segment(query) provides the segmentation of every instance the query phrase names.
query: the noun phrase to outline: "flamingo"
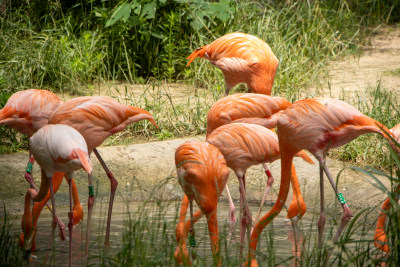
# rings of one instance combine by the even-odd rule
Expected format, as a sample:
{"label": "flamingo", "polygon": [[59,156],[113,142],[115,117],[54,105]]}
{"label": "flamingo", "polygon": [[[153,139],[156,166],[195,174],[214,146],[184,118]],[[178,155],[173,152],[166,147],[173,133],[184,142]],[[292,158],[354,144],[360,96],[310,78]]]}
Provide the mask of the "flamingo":
{"label": "flamingo", "polygon": [[[57,95],[49,91],[36,89],[27,89],[29,90],[20,91],[13,94],[8,100],[5,106],[0,111],[0,124],[4,124],[9,126],[21,133],[27,135],[29,139],[35,132],[48,123],[48,119],[52,112],[59,107],[63,103]],[[30,161],[28,164],[25,178],[32,188],[37,188],[31,175],[31,170],[34,160],[30,153]]]}
{"label": "flamingo", "polygon": [[[284,98],[280,97],[273,97],[262,94],[247,93],[245,94],[235,94],[227,96],[217,101],[210,109],[207,116],[207,136],[218,127],[226,124],[239,122],[256,124],[271,129],[276,128],[277,119],[284,110],[292,104]],[[294,198],[299,202],[303,202],[299,205],[294,203],[290,207],[288,212],[287,219],[291,219],[299,214],[298,207],[304,208],[300,213],[300,217],[304,214],[306,205],[300,191],[300,187],[296,187],[293,191],[295,194],[299,194]],[[257,221],[262,207],[268,193],[274,181],[274,179],[270,171],[265,163],[262,163],[263,167],[268,178],[267,181],[267,186],[258,211],[255,222]],[[231,232],[234,228],[235,220],[235,209],[229,190],[228,185],[225,188],[230,206],[230,216]],[[293,185],[298,185],[297,180]]]}
{"label": "flamingo", "polygon": [[87,146],[83,137],[78,131],[66,125],[46,125],[37,131],[30,139],[30,148],[33,155],[41,168],[41,185],[38,193],[33,189],[28,189],[25,198],[25,203],[24,214],[22,224],[25,224],[22,229],[28,229],[32,223],[32,214],[30,208],[31,201],[42,201],[50,188],[53,211],[53,225],[58,223],[56,216],[56,211],[52,178],[56,172],[61,172],[65,173],[69,181],[70,209],[68,226],[69,230],[69,266],[71,266],[72,254],[72,240],[73,222],[72,197],[72,192],[71,181],[74,171],[83,168],[89,175],[92,170],[92,165],[89,156]]}
{"label": "flamingo", "polygon": [[352,106],[342,101],[331,99],[316,98],[314,99],[307,99],[298,101],[284,111],[282,115],[278,118],[277,126],[277,130],[281,155],[281,183],[277,201],[271,210],[260,219],[256,224],[252,232],[250,239],[249,259],[251,266],[258,266],[255,255],[259,237],[262,231],[281,210],[286,200],[289,189],[289,184],[290,178],[294,171],[292,161],[295,154],[304,149],[312,153],[319,162],[320,172],[320,184],[321,212],[318,224],[318,246],[322,248],[323,238],[323,232],[325,224],[323,175],[324,171],[334,190],[343,209],[343,214],[341,222],[335,235],[332,241],[336,242],[351,217],[351,212],[343,196],[339,191],[336,186],[332,176],[327,167],[325,160],[326,155],[329,149],[338,147],[349,142],[362,134],[369,133],[378,133],[388,140],[393,147],[393,144],[388,135],[389,131],[385,126],[373,119],[363,114]]}
{"label": "flamingo", "polygon": [[[253,165],[274,161],[280,158],[280,153],[277,135],[272,131],[261,126],[253,124],[239,123],[234,123],[221,126],[215,130],[207,137],[206,141],[217,147],[221,152],[227,162],[228,167],[234,171],[239,181],[241,219],[240,232],[240,243],[243,244],[245,235],[245,230],[251,221],[251,215],[247,204],[246,197],[245,175],[248,168]],[[297,199],[300,194],[294,194],[293,200],[290,209],[300,209],[301,212],[305,211],[305,207],[299,207],[305,202]],[[304,151],[299,151],[296,155],[311,164],[314,164]],[[294,186],[294,190],[299,187],[297,177],[294,171],[291,182],[298,184]],[[242,247],[240,250],[240,258],[242,254]]]}
{"label": "flamingo", "polygon": [[292,104],[282,97],[274,97],[262,94],[248,93],[243,93],[241,94],[234,94],[222,98],[213,104],[207,115],[207,136],[217,128],[225,124],[241,122],[261,125],[269,129],[272,129],[276,127],[277,119],[282,111],[292,105]]}
{"label": "flamingo", "polygon": [[[375,247],[376,247],[384,252],[389,253],[390,251],[388,244],[387,246],[388,241],[387,234],[386,236],[385,229],[385,224],[388,212],[391,207],[391,200],[389,196],[384,202],[382,206],[380,214],[377,221],[377,224],[374,236],[374,243]],[[399,142],[400,138],[400,123],[389,130],[393,134],[396,141]],[[400,191],[400,187],[399,185],[396,189],[396,194],[398,195]],[[394,200],[396,201],[399,199],[397,198]]]}
{"label": "flamingo", "polygon": [[[192,232],[194,220],[198,220],[203,214],[206,215],[211,243],[211,247],[215,262],[217,266],[221,265],[219,253],[219,246],[217,210],[218,199],[222,192],[229,176],[229,170],[226,162],[220,151],[214,146],[206,142],[196,141],[187,141],[178,147],[175,154],[175,162],[177,170],[178,181],[186,195],[184,196],[181,207],[180,219],[176,228],[176,236],[179,244],[175,252],[175,256],[179,263],[190,263],[186,246],[186,242],[189,227]],[[190,212],[191,218],[185,226],[185,220],[188,204],[190,204]],[[200,209],[194,216],[193,214],[193,200],[195,200]]]}
{"label": "flamingo", "polygon": [[[7,125],[21,133],[26,135],[30,138],[38,129],[48,124],[48,119],[51,113],[61,105],[63,104],[60,98],[55,94],[47,90],[31,89],[30,89],[14,93],[8,100],[5,106],[0,111],[0,125],[2,124]],[[79,223],[83,218],[83,210],[80,204],[76,186],[74,180],[72,180],[74,207],[74,223]],[[34,182],[31,172],[34,161],[34,158],[29,151],[29,161],[26,169],[25,178],[32,188],[38,191],[38,189]],[[28,250],[35,251],[35,239],[34,239],[38,217],[38,216],[34,210],[34,225],[33,229],[34,233],[29,233],[29,237],[33,236],[31,247],[25,247]],[[57,192],[64,176],[57,172],[53,178],[54,192]],[[59,233],[61,239],[64,240],[66,235],[65,232],[65,227],[62,221],[58,217]],[[22,234],[20,238],[20,245],[24,246],[24,234]],[[42,208],[48,201],[41,203]],[[50,192],[47,194],[49,195],[48,200],[50,197]],[[52,211],[51,207],[49,206],[50,211]]]}
{"label": "flamingo", "polygon": [[[111,188],[107,221],[105,241],[105,246],[109,246],[110,227],[113,202],[116,189],[118,183],[114,176],[108,168],[96,148],[101,145],[103,141],[113,134],[121,131],[131,124],[144,119],[149,120],[154,126],[158,127],[150,113],[142,109],[136,107],[124,105],[112,99],[104,97],[77,97],[66,102],[53,113],[49,119],[49,124],[66,124],[76,129],[84,138],[87,144],[89,154],[93,151],[95,154],[110,180]],[[92,177],[89,173],[89,188],[88,211],[86,241],[86,245],[85,249],[86,255],[88,255],[91,219],[94,200],[94,195]]]}
{"label": "flamingo", "polygon": [[211,63],[221,69],[224,75],[226,88],[225,95],[228,95],[230,90],[239,83],[246,83],[251,92],[271,95],[275,74],[279,65],[279,61],[274,54],[269,46],[262,40],[257,37],[248,34],[237,32],[224,35],[210,44],[197,49],[188,57],[189,61],[187,67],[197,57],[209,59]]}

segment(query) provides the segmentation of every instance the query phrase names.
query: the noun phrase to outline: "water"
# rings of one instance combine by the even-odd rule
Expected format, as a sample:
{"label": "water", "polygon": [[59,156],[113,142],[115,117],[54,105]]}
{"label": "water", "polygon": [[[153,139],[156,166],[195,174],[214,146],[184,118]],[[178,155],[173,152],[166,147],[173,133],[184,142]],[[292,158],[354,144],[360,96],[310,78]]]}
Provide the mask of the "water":
{"label": "water", "polygon": [[[105,251],[103,245],[108,204],[96,203],[94,209],[93,214],[90,244],[89,262],[98,265],[101,257],[105,255],[112,258],[123,248],[123,235],[129,228],[128,222],[130,217],[133,221],[140,221],[139,216],[146,216],[147,220],[151,219],[149,223],[159,222],[167,225],[166,236],[172,240],[171,244],[176,246],[174,239],[174,233],[180,206],[180,201],[170,202],[148,203],[144,206],[143,202],[115,203],[113,211],[111,229],[111,248]],[[316,223],[318,216],[308,211],[298,224],[283,223],[286,213],[284,209],[279,216],[270,225],[265,228],[258,247],[262,254],[274,254],[275,262],[288,266],[294,264],[294,257],[299,257],[304,244],[312,248],[316,242],[317,230]],[[52,250],[47,249],[48,243],[51,237],[51,227],[52,215],[47,209],[41,214],[38,224],[38,230],[36,238],[36,251],[30,261],[31,266],[51,265],[56,266],[68,266],[68,241],[60,241],[57,228]],[[73,229],[73,266],[79,266],[86,265],[84,252],[86,232],[86,217],[82,222]],[[196,252],[201,257],[206,258],[205,262],[212,263],[210,244],[205,217],[195,224],[197,248]],[[227,240],[229,226],[228,219],[229,205],[225,202],[220,202],[218,208],[219,231],[221,240]],[[238,257],[238,244],[239,220],[238,205],[237,206],[236,215],[237,219],[235,233],[226,241],[221,242],[221,250],[229,250],[229,257]],[[57,206],[57,213],[66,226],[68,222],[67,215],[69,208]],[[356,236],[364,239],[372,239],[373,229],[360,231]],[[12,233],[21,234],[20,216],[13,221]],[[329,229],[329,218],[327,218],[327,225],[325,229],[325,239],[328,243],[332,233]],[[254,217],[259,206],[250,205],[251,212]],[[273,252],[269,250],[271,243],[269,237],[272,232]],[[270,206],[264,206],[262,214],[269,210]],[[145,230],[147,235],[151,235],[150,230]],[[150,239],[142,242],[157,242]],[[220,253],[225,258],[226,253]],[[349,248],[356,246],[349,244]],[[88,207],[84,207],[85,212]],[[336,231],[337,227],[332,230]]]}

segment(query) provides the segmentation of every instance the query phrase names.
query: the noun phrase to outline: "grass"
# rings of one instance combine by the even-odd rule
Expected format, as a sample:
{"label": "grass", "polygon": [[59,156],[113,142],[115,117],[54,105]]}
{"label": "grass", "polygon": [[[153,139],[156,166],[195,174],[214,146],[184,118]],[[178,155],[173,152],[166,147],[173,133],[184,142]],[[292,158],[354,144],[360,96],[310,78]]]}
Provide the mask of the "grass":
{"label": "grass", "polygon": [[396,76],[400,76],[400,68],[397,69],[389,71],[386,71],[385,74],[387,75]]}
{"label": "grass", "polygon": [[[344,161],[349,161],[360,166],[364,166],[368,165],[372,167],[389,171],[393,169],[393,164],[386,142],[381,136],[374,134],[366,134],[368,135],[363,135],[351,142],[346,144],[339,148],[332,151],[331,154],[334,157]],[[369,87],[367,90],[368,96],[362,96],[358,94],[350,103],[364,114],[378,121],[390,129],[399,123],[400,108],[400,104],[398,103],[396,94],[383,88],[378,80],[376,87]]]}

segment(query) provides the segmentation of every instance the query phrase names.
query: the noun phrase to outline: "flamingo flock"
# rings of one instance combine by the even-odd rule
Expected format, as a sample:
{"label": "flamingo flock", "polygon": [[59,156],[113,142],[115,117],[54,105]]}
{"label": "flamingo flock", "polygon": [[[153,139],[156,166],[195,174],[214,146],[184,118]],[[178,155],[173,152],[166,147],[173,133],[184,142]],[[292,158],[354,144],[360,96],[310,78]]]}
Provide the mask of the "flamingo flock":
{"label": "flamingo flock", "polygon": [[[322,247],[325,222],[324,173],[331,185],[343,210],[343,217],[332,241],[336,242],[351,218],[351,211],[343,195],[338,189],[325,161],[327,152],[332,148],[339,147],[365,133],[376,133],[384,137],[396,152],[400,152],[394,142],[400,138],[400,124],[390,130],[377,121],[363,114],[351,105],[339,100],[318,98],[300,100],[292,104],[283,98],[270,96],[279,61],[266,43],[257,37],[242,33],[231,33],[221,37],[210,44],[197,49],[189,56],[188,67],[196,57],[206,58],[223,72],[226,86],[225,97],[216,102],[210,109],[207,116],[207,133],[205,141],[188,141],[176,148],[175,161],[178,181],[185,195],[182,201],[180,215],[176,230],[177,247],[174,255],[178,263],[191,264],[190,250],[186,244],[194,242],[194,223],[206,215],[211,242],[211,249],[215,265],[221,266],[223,262],[219,250],[217,207],[219,197],[225,189],[230,203],[229,218],[232,232],[235,226],[235,208],[227,186],[230,167],[239,180],[240,206],[240,260],[242,256],[246,233],[249,238],[249,251],[245,265],[258,266],[256,252],[261,232],[281,211],[286,201],[291,184],[293,188],[293,199],[288,208],[287,219],[300,219],[306,211],[306,204],[303,198],[292,157],[299,157],[311,164],[315,163],[304,150],[312,154],[319,163],[320,177],[320,216],[318,222],[318,246]],[[35,251],[36,226],[41,210],[51,198],[50,210],[53,214],[52,237],[58,225],[61,240],[66,238],[65,225],[57,216],[54,196],[64,177],[69,185],[70,207],[68,227],[69,237],[69,266],[71,263],[72,234],[74,225],[83,220],[83,211],[73,177],[73,172],[82,169],[88,173],[88,185],[89,195],[85,254],[89,253],[89,236],[94,198],[90,154],[94,152],[110,181],[110,196],[105,239],[105,245],[109,246],[110,229],[114,197],[118,182],[96,149],[110,136],[125,129],[128,125],[145,119],[158,128],[153,116],[143,109],[125,105],[107,97],[76,97],[64,103],[54,93],[44,90],[31,89],[14,93],[0,112],[0,124],[5,124],[29,137],[29,161],[24,175],[31,188],[26,191],[20,245],[27,251]],[[258,213],[253,221],[246,198],[246,171],[250,166],[262,164],[267,177],[265,191]],[[274,179],[266,164],[281,159],[281,178],[278,198],[270,211],[260,217],[261,208]],[[391,199],[387,198],[378,219],[374,240],[374,245],[386,253],[390,252],[384,227]],[[41,169],[41,183],[39,188],[34,184],[31,167],[36,160]],[[250,93],[228,95],[230,90],[239,83],[246,83]],[[197,203],[199,210],[193,213],[193,200]],[[186,221],[186,214],[190,207],[190,218]]]}

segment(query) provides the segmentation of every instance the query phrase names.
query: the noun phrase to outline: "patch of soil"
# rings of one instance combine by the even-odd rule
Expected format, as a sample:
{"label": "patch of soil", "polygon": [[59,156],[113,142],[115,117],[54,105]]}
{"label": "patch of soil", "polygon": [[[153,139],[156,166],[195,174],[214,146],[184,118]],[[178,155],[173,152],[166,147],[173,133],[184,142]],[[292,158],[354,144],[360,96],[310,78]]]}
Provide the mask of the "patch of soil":
{"label": "patch of soil", "polygon": [[400,69],[400,27],[386,27],[377,30],[370,40],[369,45],[364,47],[361,55],[349,56],[343,60],[331,62],[327,67],[328,71],[327,75],[316,89],[314,95],[317,97],[337,98],[343,100],[348,101],[358,95],[362,98],[368,97],[367,89],[370,87],[376,87],[378,83],[386,89],[394,92],[398,97],[400,89],[400,74],[393,74],[393,72]]}

